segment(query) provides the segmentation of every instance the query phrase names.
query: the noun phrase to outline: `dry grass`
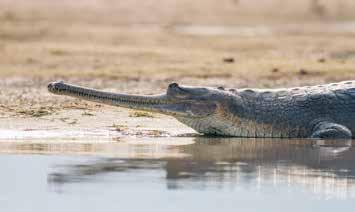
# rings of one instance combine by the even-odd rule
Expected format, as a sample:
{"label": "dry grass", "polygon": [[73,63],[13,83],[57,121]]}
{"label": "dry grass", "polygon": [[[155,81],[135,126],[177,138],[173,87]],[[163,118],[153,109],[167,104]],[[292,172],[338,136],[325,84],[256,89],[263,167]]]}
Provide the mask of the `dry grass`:
{"label": "dry grass", "polygon": [[80,115],[85,116],[95,116],[95,114],[87,111],[84,112]]}
{"label": "dry grass", "polygon": [[[347,17],[352,20],[354,4],[348,1],[321,1],[325,15],[319,17],[313,9],[319,7],[311,4],[309,0],[285,3],[280,11],[274,9],[280,2],[275,0],[259,1],[257,5],[252,1],[248,2],[230,1],[215,2],[211,0],[202,2],[172,1],[163,1],[151,0],[147,2],[130,1],[123,4],[117,4],[113,1],[104,1],[111,6],[98,2],[56,3],[47,0],[37,1],[25,1],[17,0],[28,7],[20,7],[0,1],[0,27],[0,77],[19,76],[47,79],[60,78],[92,78],[123,80],[160,79],[165,80],[204,79],[209,78],[221,80],[233,78],[243,85],[265,86],[257,82],[268,78],[280,80],[276,85],[293,80],[307,82],[307,78],[299,80],[298,71],[302,69],[320,74],[310,75],[326,81],[354,77],[354,31],[342,25],[329,25],[329,20],[334,21]],[[203,33],[200,28],[195,32],[180,30],[182,26],[211,26],[227,27],[225,32],[215,34]],[[274,68],[282,71],[276,77],[271,73]],[[212,15],[207,17],[198,11],[210,11]],[[234,63],[226,63],[224,58],[234,58]],[[77,12],[85,6],[87,15]],[[318,63],[320,58],[326,58],[326,63]],[[151,14],[152,8],[157,13]]]}
{"label": "dry grass", "polygon": [[119,124],[114,124],[116,123],[112,124],[113,125],[109,127],[116,131],[120,132],[128,130],[128,126]]}
{"label": "dry grass", "polygon": [[129,113],[129,117],[143,117],[150,118],[154,118],[154,115],[152,113],[140,111],[133,111]]}
{"label": "dry grass", "polygon": [[27,109],[20,109],[16,111],[16,114],[21,115],[28,117],[38,117],[47,116],[53,114],[54,112],[52,108],[42,107],[35,109],[31,108],[26,110]]}

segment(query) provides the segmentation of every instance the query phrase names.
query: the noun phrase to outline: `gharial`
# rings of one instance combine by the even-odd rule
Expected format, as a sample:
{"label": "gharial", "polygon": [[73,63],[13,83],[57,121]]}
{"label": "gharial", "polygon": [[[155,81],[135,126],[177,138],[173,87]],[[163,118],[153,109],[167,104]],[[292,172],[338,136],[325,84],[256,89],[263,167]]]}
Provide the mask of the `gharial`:
{"label": "gharial", "polygon": [[351,138],[355,130],[355,80],[323,85],[283,89],[231,89],[204,87],[181,86],[174,82],[169,85],[166,93],[159,95],[129,95],[100,91],[59,82],[53,82],[48,85],[48,90],[53,94],[66,95],[100,103],[122,107],[161,113],[175,117],[179,121],[201,133],[211,135],[244,137],[297,138],[343,139]]}

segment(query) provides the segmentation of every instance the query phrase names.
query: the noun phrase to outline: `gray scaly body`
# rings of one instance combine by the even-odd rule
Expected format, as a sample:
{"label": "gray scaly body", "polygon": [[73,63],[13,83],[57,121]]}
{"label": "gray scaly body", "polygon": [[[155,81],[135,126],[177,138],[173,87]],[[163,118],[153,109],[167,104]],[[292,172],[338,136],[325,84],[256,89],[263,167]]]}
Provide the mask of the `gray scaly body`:
{"label": "gray scaly body", "polygon": [[355,81],[343,82],[323,85],[284,89],[271,89],[267,90],[255,89],[235,89],[192,87],[180,86],[175,83],[170,84],[166,94],[154,96],[140,96],[110,93],[76,86],[59,82],[48,84],[49,91],[58,94],[73,96],[92,101],[123,107],[162,113],[173,116],[181,122],[201,133],[225,136],[251,137],[298,138],[351,138],[355,128]]}

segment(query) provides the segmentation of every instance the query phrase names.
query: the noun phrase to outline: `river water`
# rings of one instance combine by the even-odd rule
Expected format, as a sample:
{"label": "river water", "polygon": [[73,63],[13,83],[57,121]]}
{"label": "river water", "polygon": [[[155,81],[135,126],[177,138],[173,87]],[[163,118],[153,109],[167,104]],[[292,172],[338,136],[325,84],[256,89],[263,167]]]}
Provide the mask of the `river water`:
{"label": "river water", "polygon": [[156,138],[143,139],[134,138],[123,141],[86,139],[74,140],[57,139],[13,140],[4,140],[0,142],[0,165],[1,169],[0,186],[0,211],[52,211],[76,211],[233,211],[353,211],[355,204],[355,156],[354,141],[333,141],[262,139],[220,138],[196,137]]}

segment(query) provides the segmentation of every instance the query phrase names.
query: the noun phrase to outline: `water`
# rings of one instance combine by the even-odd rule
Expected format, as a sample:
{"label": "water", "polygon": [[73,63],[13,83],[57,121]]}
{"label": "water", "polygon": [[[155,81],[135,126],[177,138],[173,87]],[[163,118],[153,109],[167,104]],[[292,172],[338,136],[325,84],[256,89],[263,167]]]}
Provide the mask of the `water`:
{"label": "water", "polygon": [[125,141],[115,142],[108,140],[97,141],[73,140],[13,140],[0,142],[0,165],[1,169],[0,186],[0,211],[152,211],[299,211],[353,211],[355,204],[355,152],[352,141],[283,140],[191,137],[165,138],[133,139]]}

